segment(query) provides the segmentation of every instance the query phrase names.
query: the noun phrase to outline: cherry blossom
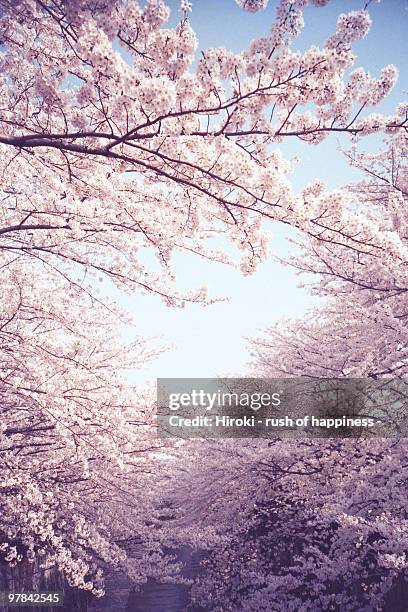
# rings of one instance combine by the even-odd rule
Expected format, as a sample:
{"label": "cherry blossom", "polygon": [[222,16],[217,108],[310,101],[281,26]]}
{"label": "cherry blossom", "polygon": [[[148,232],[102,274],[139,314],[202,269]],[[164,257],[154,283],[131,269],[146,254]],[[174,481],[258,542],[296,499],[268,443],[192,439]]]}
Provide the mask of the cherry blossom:
{"label": "cherry blossom", "polygon": [[[359,586],[381,601],[392,578],[405,570],[405,526],[399,489],[404,445],[311,444],[298,449],[287,444],[194,449],[190,474],[202,487],[201,504],[209,499],[209,515],[192,530],[161,525],[157,513],[168,468],[158,457],[159,451],[169,450],[173,466],[191,450],[155,439],[153,399],[130,384],[127,370],[155,357],[113,297],[117,291],[155,293],[170,306],[209,301],[202,287],[178,295],[173,285],[172,254],[182,250],[237,266],[247,275],[268,255],[268,240],[261,219],[274,219],[301,231],[304,256],[290,263],[319,277],[316,290],[327,301],[317,318],[270,333],[273,338],[255,341],[258,373],[291,375],[295,373],[379,376],[406,372],[406,168],[397,160],[406,158],[407,105],[400,105],[390,117],[374,109],[393,88],[398,74],[394,66],[385,66],[377,77],[355,66],[352,44],[368,34],[371,21],[367,9],[344,14],[324,46],[296,52],[290,44],[302,32],[304,0],[278,2],[275,23],[239,54],[219,47],[202,50],[189,21],[190,3],[182,1],[180,21],[174,28],[167,27],[171,9],[161,0],[108,2],[104,0],[0,0],[0,164],[1,182],[0,437],[2,464],[0,542],[1,557],[12,566],[23,561],[37,563],[42,572],[56,567],[73,586],[101,595],[104,569],[114,566],[126,571],[138,586],[151,575],[169,581],[176,567],[162,556],[162,546],[187,541],[212,551],[213,568],[227,567],[225,545],[244,533],[250,543],[239,577],[246,586],[257,573],[257,592],[240,593],[239,584],[216,578],[216,605],[224,611],[229,600],[260,611],[260,597],[275,592],[288,610],[299,610],[299,576],[318,568],[321,603],[352,610],[354,578],[348,577],[346,598],[338,603],[330,591],[338,578],[334,560],[341,559],[342,567],[364,569],[363,579],[370,580],[360,547],[372,546],[380,581]],[[317,145],[334,132],[350,135],[355,143],[372,133],[385,133],[389,139],[388,150],[372,158],[356,150],[350,153],[350,162],[367,170],[363,183],[330,193],[318,180],[297,195],[288,181],[291,167],[276,147],[289,137]],[[284,569],[278,577],[267,572],[268,554],[252,538],[261,526],[265,504],[285,528],[282,548],[275,550]],[[298,549],[289,532],[295,526],[307,534],[302,558],[288,568],[284,548]],[[368,485],[360,482],[362,473],[382,482],[382,473],[389,478],[369,507],[360,507]],[[317,522],[331,534],[329,552],[306,529]],[[136,560],[128,557],[125,544],[137,537],[143,553]],[[310,495],[292,466],[312,470]],[[235,248],[216,252],[210,241],[219,234]],[[199,479],[202,451],[216,459]],[[266,7],[266,2],[240,2],[247,11]],[[197,600],[206,599],[205,582],[195,590]],[[326,476],[333,473],[339,494],[334,495]],[[236,493],[237,472],[245,485],[242,497]],[[170,482],[186,487],[177,468]],[[275,482],[276,499],[268,499],[270,477]],[[218,528],[233,523],[229,541]],[[220,506],[220,489],[229,501],[228,512]],[[390,503],[381,510],[385,489]],[[352,457],[352,470],[345,465],[348,454]]]}
{"label": "cherry blossom", "polygon": [[240,8],[249,12],[256,12],[260,10],[265,9],[268,4],[268,0],[236,0],[236,2]]}

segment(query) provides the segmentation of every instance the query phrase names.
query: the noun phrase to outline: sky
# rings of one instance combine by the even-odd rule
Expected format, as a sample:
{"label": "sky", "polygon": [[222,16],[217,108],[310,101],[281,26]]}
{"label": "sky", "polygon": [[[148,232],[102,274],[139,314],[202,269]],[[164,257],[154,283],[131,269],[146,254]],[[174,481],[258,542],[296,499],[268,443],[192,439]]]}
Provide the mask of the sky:
{"label": "sky", "polygon": [[[299,318],[319,301],[298,285],[302,280],[295,271],[274,260],[292,252],[293,246],[285,240],[292,232],[275,223],[272,228],[271,247],[272,257],[262,264],[252,276],[244,277],[239,270],[185,253],[173,256],[173,268],[177,277],[175,289],[188,290],[206,285],[210,296],[229,299],[209,306],[191,304],[182,309],[168,308],[158,296],[137,294],[122,301],[134,316],[139,333],[150,339],[149,346],[167,346],[167,350],[138,371],[132,378],[137,383],[153,382],[158,377],[214,377],[222,375],[247,375],[250,358],[246,338],[261,335],[265,328],[276,322],[284,324],[284,318]],[[353,47],[358,56],[355,67],[362,66],[374,76],[378,76],[380,68],[393,62],[400,70],[400,80],[379,110],[391,113],[398,103],[405,99],[408,86],[405,66],[408,47],[406,41],[408,30],[408,0],[384,0],[370,5],[373,26],[368,36]],[[253,38],[266,35],[273,22],[277,1],[271,0],[266,10],[253,14],[242,11],[233,0],[193,0],[191,23],[199,38],[199,50],[214,46],[221,46],[236,52],[243,50]],[[286,158],[300,157],[291,179],[296,190],[317,177],[324,180],[330,189],[357,178],[355,172],[349,169],[338,148],[346,145],[346,141],[340,142],[336,136],[331,136],[316,148],[291,139],[279,146]],[[339,13],[362,9],[365,1],[333,0],[324,8],[307,7],[304,14],[305,28],[293,46],[302,51],[313,45],[321,46],[334,29]],[[172,11],[169,26],[175,25],[180,17],[178,0],[168,1]],[[379,144],[371,142],[370,147]]]}

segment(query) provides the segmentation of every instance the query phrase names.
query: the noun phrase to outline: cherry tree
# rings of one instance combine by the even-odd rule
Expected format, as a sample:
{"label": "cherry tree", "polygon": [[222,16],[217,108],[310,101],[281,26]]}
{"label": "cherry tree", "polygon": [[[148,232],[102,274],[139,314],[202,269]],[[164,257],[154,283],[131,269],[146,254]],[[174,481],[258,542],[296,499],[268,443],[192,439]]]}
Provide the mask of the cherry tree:
{"label": "cherry tree", "polygon": [[198,42],[189,24],[187,12],[174,30],[162,28],[170,13],[163,2],[150,1],[143,9],[135,3],[76,2],[48,3],[22,0],[16,4],[2,0],[1,38],[2,100],[0,141],[3,163],[3,181],[10,206],[5,208],[2,235],[13,255],[20,246],[27,254],[26,239],[31,241],[29,253],[57,263],[69,261],[107,275],[122,286],[154,290],[171,300],[160,280],[142,265],[140,248],[152,247],[162,265],[165,281],[171,250],[184,248],[214,257],[225,255],[206,252],[204,239],[224,230],[243,254],[240,267],[248,273],[265,254],[265,241],[259,231],[260,215],[278,218],[293,199],[285,176],[290,167],[270,145],[294,136],[315,144],[332,132],[361,133],[394,129],[406,123],[405,113],[374,120],[365,110],[381,101],[394,85],[397,73],[393,66],[384,67],[378,80],[358,69],[345,76],[355,59],[350,44],[367,34],[371,22],[366,10],[340,16],[337,29],[322,49],[314,47],[302,54],[290,49],[291,40],[301,32],[304,1],[281,3],[269,36],[254,40],[246,51],[235,55],[220,47],[204,51],[195,71],[192,67]]}
{"label": "cherry tree", "polygon": [[[210,448],[199,446],[192,479],[205,494],[206,509],[192,542],[211,537],[205,573],[194,588],[197,601],[214,609],[277,610],[403,610],[407,590],[406,443],[400,439],[367,439],[299,440],[295,442],[277,438],[270,441],[215,443]],[[407,205],[407,135],[398,131],[387,139],[383,150],[376,154],[351,150],[348,160],[365,174],[362,180],[342,190],[329,193],[319,181],[305,188],[290,214],[308,218],[297,241],[300,253],[288,261],[302,272],[316,275],[312,289],[323,301],[306,319],[278,323],[263,336],[252,341],[255,375],[266,377],[288,377],[332,378],[336,377],[399,378],[403,384],[407,371]],[[394,404],[394,418],[405,418],[406,394],[402,385],[400,401]]]}
{"label": "cherry tree", "polygon": [[[344,203],[312,186],[300,199],[293,193],[287,176],[291,168],[275,146],[292,136],[317,145],[333,132],[360,138],[372,132],[399,133],[407,123],[406,107],[398,107],[392,117],[368,113],[393,88],[398,71],[387,65],[376,79],[360,68],[349,73],[355,59],[351,44],[367,34],[371,22],[366,10],[340,15],[336,30],[321,49],[314,47],[301,54],[290,46],[302,29],[304,0],[279,2],[276,19],[267,36],[255,40],[238,55],[221,48],[205,49],[194,68],[198,41],[189,23],[190,3],[182,2],[180,23],[173,29],[165,28],[170,8],[156,0],[145,3],[97,0],[0,0],[0,163],[2,207],[0,214],[1,281],[0,352],[2,491],[1,548],[8,563],[39,559],[44,568],[57,566],[75,586],[101,593],[101,565],[120,564],[140,583],[148,572],[167,572],[157,561],[160,547],[150,533],[155,510],[146,495],[161,469],[156,452],[161,443],[151,440],[151,401],[130,387],[123,370],[151,357],[140,339],[124,347],[123,324],[130,322],[110,297],[113,290],[155,292],[170,306],[207,299],[202,288],[179,296],[172,286],[171,254],[178,249],[234,264],[226,253],[211,248],[211,238],[226,235],[240,254],[237,262],[246,275],[267,255],[267,238],[260,223],[264,217],[291,224],[317,240],[320,231],[311,219],[310,197],[321,208],[329,197],[331,233],[338,234],[336,206]],[[120,543],[137,533],[152,561],[145,568],[143,560],[130,563]],[[153,252],[161,269],[158,274],[146,262],[146,251]],[[356,238],[348,232],[342,238],[348,248]],[[251,10],[267,3],[245,2],[243,8]]]}
{"label": "cherry tree", "polygon": [[406,600],[407,550],[406,493],[406,445],[398,440],[369,439],[293,440],[275,438],[270,440],[227,440],[192,444],[189,450],[188,474],[178,474],[179,494],[185,501],[184,530],[181,537],[203,552],[202,573],[193,588],[193,600],[196,605],[216,611],[227,610],[301,611],[330,610],[351,612],[355,610],[402,610]]}
{"label": "cherry tree", "polygon": [[[373,439],[291,440],[275,438],[271,440],[193,442],[186,452],[192,457],[188,473],[179,475],[180,498],[187,498],[186,512],[195,518],[193,524],[187,521],[183,537],[206,553],[202,573],[192,590],[196,603],[214,610],[336,610],[404,610],[407,593],[406,442],[402,439]],[[253,374],[260,377],[359,378],[399,378],[403,384],[407,371],[407,293],[408,227],[407,206],[408,186],[406,130],[397,130],[385,139],[381,152],[369,153],[356,147],[346,153],[351,164],[362,172],[362,180],[330,193],[319,180],[305,187],[293,201],[284,221],[300,229],[295,240],[298,252],[286,262],[308,276],[312,292],[321,297],[320,304],[302,320],[281,321],[251,342],[254,357]],[[402,385],[401,401],[394,404],[394,418],[405,418],[406,394]],[[405,103],[398,112],[406,113]]]}
{"label": "cherry tree", "polygon": [[[407,206],[408,186],[407,153],[407,134],[405,130],[388,138],[383,151],[375,154],[352,150],[348,155],[350,162],[364,173],[364,179],[340,191],[327,193],[318,181],[304,189],[299,198],[302,203],[301,216],[308,210],[308,230],[298,242],[300,255],[289,258],[288,263],[301,271],[316,275],[311,291],[322,297],[323,304],[302,321],[292,321],[269,330],[267,337],[254,340],[253,346],[258,372],[270,375],[304,375],[328,377],[358,377],[405,376],[408,368],[407,353],[408,341],[406,325],[408,314],[407,264],[408,260],[407,232],[408,228]],[[408,105],[400,105],[406,110]]]}
{"label": "cherry tree", "polygon": [[34,564],[35,573],[59,570],[72,586],[103,594],[103,570],[109,567],[121,567],[137,582],[144,582],[148,565],[142,556],[137,562],[129,562],[124,545],[130,540],[143,541],[146,556],[150,550],[153,562],[159,562],[155,543],[149,544],[150,536],[146,521],[154,522],[153,499],[146,499],[146,488],[153,489],[152,477],[159,478],[159,467],[152,457],[163,445],[154,439],[153,400],[128,384],[125,374],[125,367],[152,357],[139,339],[126,345],[115,336],[116,320],[107,316],[106,309],[90,298],[87,304],[79,287],[69,286],[57,273],[41,276],[34,262],[17,261],[2,272],[4,300],[0,323],[1,422],[0,443],[2,472],[0,529],[2,558],[13,567],[21,561]]}

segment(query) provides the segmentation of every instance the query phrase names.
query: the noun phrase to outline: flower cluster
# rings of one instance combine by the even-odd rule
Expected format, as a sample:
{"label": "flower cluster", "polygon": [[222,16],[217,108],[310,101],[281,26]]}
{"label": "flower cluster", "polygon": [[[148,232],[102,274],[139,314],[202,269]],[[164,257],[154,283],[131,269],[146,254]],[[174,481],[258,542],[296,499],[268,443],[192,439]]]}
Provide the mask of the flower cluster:
{"label": "flower cluster", "polygon": [[268,0],[236,0],[236,2],[240,8],[249,12],[256,12],[260,10],[265,9],[268,4]]}

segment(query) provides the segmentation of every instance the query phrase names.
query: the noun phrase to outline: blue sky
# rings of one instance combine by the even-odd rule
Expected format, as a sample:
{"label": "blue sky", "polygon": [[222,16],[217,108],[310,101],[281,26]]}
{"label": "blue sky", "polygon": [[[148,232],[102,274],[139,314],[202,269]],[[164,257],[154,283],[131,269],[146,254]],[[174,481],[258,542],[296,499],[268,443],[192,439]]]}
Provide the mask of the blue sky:
{"label": "blue sky", "polygon": [[[173,261],[178,289],[189,289],[207,285],[210,295],[228,297],[229,301],[205,307],[193,304],[182,310],[166,307],[157,296],[134,295],[125,302],[135,317],[139,333],[146,337],[156,337],[152,345],[167,345],[170,349],[135,374],[136,382],[146,382],[159,377],[209,377],[228,374],[243,375],[247,372],[248,353],[245,337],[257,335],[267,326],[286,317],[299,317],[317,300],[298,286],[300,279],[293,270],[270,260],[262,264],[254,275],[245,277],[237,270],[187,254],[177,254]],[[392,112],[397,103],[406,98],[407,83],[405,67],[407,51],[408,17],[408,0],[385,0],[370,5],[373,25],[368,37],[353,46],[358,56],[355,66],[362,66],[376,76],[383,65],[394,63],[401,70],[398,85],[380,108],[385,112]],[[256,14],[251,14],[241,11],[233,0],[196,0],[193,4],[191,23],[199,38],[199,50],[214,46],[223,46],[234,51],[239,51],[246,47],[252,38],[265,35],[274,19],[276,0],[270,0],[267,9]],[[293,185],[298,188],[317,177],[323,179],[329,187],[335,187],[354,178],[338,149],[340,143],[337,137],[332,136],[317,147],[307,146],[294,139],[280,146],[286,157],[298,156],[301,160],[292,176]],[[312,45],[322,45],[327,37],[334,31],[337,17],[342,12],[361,9],[365,1],[345,0],[333,0],[324,8],[307,8],[304,14],[306,27],[294,46],[302,51]],[[276,224],[272,229],[271,247],[275,255],[284,256],[292,248],[285,239],[289,231]],[[178,12],[179,1],[171,0],[172,15],[169,26],[176,24],[180,16]]]}

